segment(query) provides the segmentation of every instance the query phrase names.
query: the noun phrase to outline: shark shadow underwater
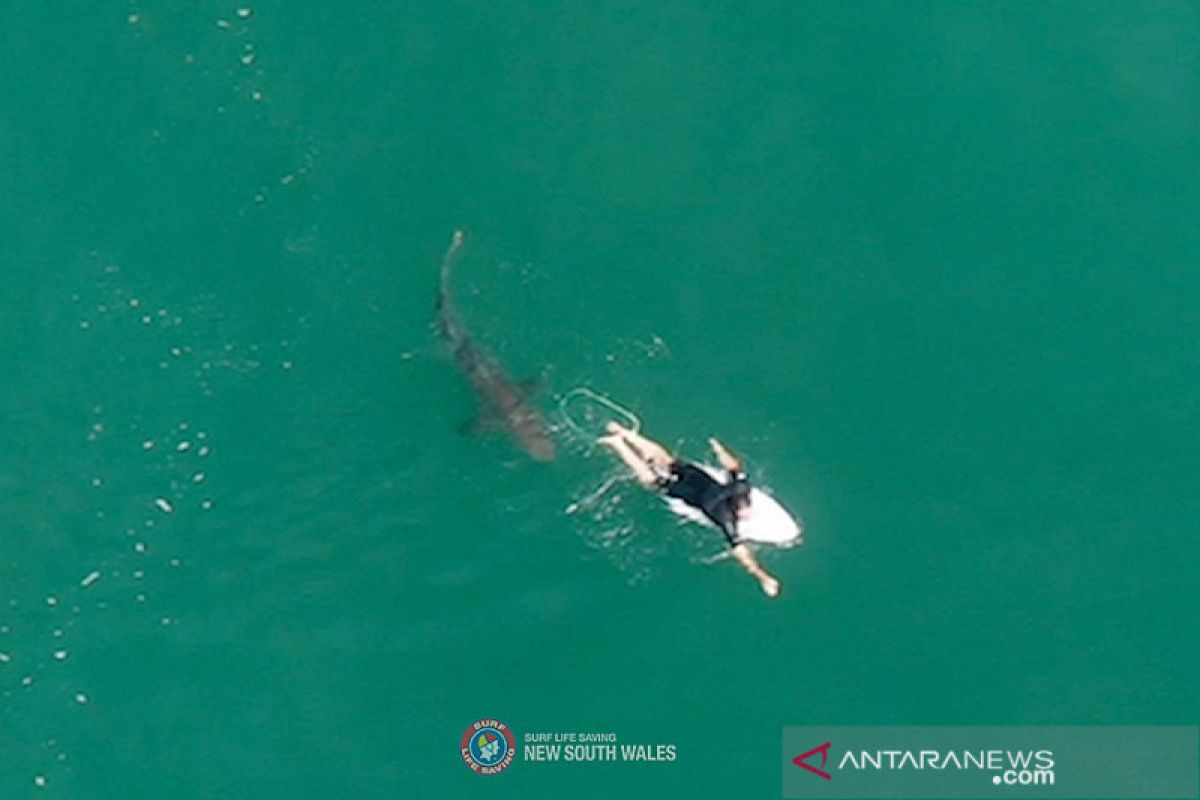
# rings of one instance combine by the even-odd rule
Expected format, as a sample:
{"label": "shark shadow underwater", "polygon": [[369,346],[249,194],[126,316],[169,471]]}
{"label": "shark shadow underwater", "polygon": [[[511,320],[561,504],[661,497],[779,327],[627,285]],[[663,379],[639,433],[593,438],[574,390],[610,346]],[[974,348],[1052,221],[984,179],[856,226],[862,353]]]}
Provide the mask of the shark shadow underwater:
{"label": "shark shadow underwater", "polygon": [[456,231],[441,263],[439,288],[435,308],[437,330],[448,346],[454,362],[481,401],[482,407],[476,428],[492,428],[505,430],[530,457],[539,462],[547,462],[556,459],[556,448],[544,417],[531,403],[527,386],[511,379],[497,360],[484,351],[469,334],[453,303],[450,281],[453,270],[465,240],[464,231]]}

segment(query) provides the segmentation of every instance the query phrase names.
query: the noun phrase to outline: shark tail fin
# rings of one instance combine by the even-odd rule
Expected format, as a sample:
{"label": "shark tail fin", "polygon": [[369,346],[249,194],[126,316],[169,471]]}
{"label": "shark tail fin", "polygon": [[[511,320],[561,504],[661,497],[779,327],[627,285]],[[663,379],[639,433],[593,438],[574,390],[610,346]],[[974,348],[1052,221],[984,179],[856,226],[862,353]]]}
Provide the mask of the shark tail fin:
{"label": "shark tail fin", "polygon": [[440,271],[439,307],[449,300],[451,275],[465,240],[465,232],[461,229],[454,232],[451,242],[442,259]]}

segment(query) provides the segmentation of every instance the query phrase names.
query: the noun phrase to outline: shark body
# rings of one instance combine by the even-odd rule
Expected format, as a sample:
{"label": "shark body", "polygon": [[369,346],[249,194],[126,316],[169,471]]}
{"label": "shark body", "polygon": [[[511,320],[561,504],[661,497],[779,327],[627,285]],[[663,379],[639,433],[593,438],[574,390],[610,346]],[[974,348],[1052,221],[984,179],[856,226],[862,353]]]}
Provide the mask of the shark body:
{"label": "shark body", "polygon": [[547,424],[540,412],[530,404],[526,390],[507,375],[499,363],[481,348],[470,335],[454,307],[450,282],[453,269],[465,239],[463,231],[456,231],[441,263],[439,290],[435,308],[437,329],[449,348],[454,361],[483,404],[482,419],[489,419],[507,431],[526,453],[535,460],[545,462],[556,458],[556,449]]}

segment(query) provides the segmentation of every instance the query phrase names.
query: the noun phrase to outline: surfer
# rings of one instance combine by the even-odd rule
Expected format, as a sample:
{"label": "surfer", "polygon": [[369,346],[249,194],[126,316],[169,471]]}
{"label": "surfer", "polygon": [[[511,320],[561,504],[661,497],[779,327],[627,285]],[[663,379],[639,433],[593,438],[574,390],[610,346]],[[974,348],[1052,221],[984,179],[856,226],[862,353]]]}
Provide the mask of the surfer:
{"label": "surfer", "polygon": [[698,511],[723,532],[734,558],[758,581],[764,593],[773,598],[780,592],[780,583],[760,565],[751,549],[738,535],[738,522],[749,514],[751,489],[741,461],[713,437],[709,439],[709,444],[728,477],[727,482],[722,482],[697,465],[675,457],[659,444],[616,422],[609,422],[606,427],[607,435],[599,438],[598,442],[610,448],[629,468],[644,487],[679,501]]}

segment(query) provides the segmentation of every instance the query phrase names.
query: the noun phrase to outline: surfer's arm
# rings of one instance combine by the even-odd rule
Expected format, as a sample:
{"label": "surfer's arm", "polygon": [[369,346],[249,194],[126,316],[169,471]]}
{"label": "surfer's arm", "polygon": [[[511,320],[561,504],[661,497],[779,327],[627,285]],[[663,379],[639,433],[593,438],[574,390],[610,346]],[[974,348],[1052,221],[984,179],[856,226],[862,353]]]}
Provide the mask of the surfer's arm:
{"label": "surfer's arm", "polygon": [[709,441],[710,446],[723,467],[731,473],[740,473],[744,471],[743,465],[740,459],[735,456],[720,442],[715,438],[710,438]]}
{"label": "surfer's arm", "polygon": [[745,543],[739,543],[733,547],[731,552],[738,562],[755,578],[759,581],[761,589],[768,597],[777,597],[780,591],[779,581],[767,572],[759,563],[752,550]]}
{"label": "surfer's arm", "polygon": [[737,514],[735,509],[731,509],[731,513],[726,521],[721,522],[719,526],[727,540],[733,556],[753,577],[759,581],[762,591],[769,597],[778,596],[780,589],[779,581],[767,572],[759,563],[753,551],[739,537],[737,531]]}

